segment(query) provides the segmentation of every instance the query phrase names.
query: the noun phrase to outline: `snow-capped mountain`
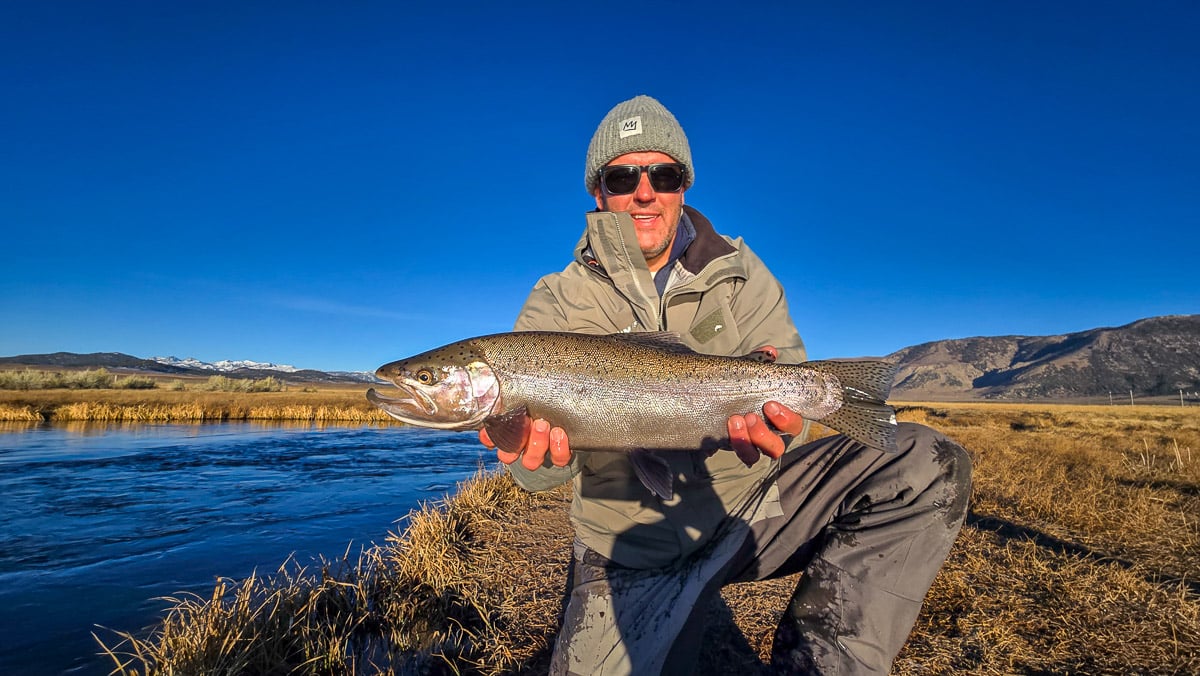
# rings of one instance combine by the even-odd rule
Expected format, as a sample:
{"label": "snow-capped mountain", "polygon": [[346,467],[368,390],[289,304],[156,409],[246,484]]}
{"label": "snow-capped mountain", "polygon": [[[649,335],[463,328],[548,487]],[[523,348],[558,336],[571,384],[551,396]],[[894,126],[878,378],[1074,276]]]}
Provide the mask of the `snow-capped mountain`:
{"label": "snow-capped mountain", "polygon": [[270,376],[293,382],[353,382],[376,383],[382,382],[369,371],[325,371],[298,368],[290,365],[248,360],[225,360],[209,363],[194,358],[156,357],[145,359],[115,352],[82,354],[63,352],[49,354],[35,354],[0,357],[0,368],[12,364],[28,367],[47,366],[73,368],[105,368],[117,370],[122,373],[145,372],[163,374],[187,374],[201,376],[224,374],[237,378],[262,378]]}
{"label": "snow-capped mountain", "polygon": [[301,369],[290,365],[278,364],[248,360],[222,360],[210,363],[191,358],[182,359],[172,356],[165,357],[151,357],[150,360],[166,365],[187,368],[210,370],[222,372],[231,372],[241,369],[269,370],[287,373],[295,373]]}

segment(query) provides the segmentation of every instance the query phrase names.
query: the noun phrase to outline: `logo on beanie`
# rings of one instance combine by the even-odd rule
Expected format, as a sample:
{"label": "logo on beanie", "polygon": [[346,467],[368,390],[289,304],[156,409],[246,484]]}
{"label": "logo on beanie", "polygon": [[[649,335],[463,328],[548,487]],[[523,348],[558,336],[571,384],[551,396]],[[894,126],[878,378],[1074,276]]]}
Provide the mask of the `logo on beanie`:
{"label": "logo on beanie", "polygon": [[631,136],[638,135],[643,133],[643,129],[641,120],[641,116],[636,116],[624,120],[620,123],[619,138],[623,139]]}

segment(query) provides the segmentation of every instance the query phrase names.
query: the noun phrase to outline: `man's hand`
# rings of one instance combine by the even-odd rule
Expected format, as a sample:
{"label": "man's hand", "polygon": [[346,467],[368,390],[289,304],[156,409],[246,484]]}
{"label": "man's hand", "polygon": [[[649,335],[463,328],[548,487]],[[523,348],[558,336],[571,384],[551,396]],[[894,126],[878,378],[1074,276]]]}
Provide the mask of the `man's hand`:
{"label": "man's hand", "polygon": [[[743,462],[748,466],[754,465],[762,454],[774,459],[780,457],[786,449],[786,444],[781,434],[774,432],[757,413],[748,413],[744,415],[734,415],[729,418],[727,426],[732,448]],[[804,422],[803,417],[776,401],[768,401],[763,408],[763,412],[769,422],[783,434],[794,436],[802,431]]]}
{"label": "man's hand", "polygon": [[[786,449],[786,444],[781,435],[771,430],[757,413],[748,413],[744,415],[732,415],[727,422],[728,432],[733,449],[741,460],[748,466],[753,465],[763,453],[772,459],[780,457]],[[763,413],[774,427],[784,434],[794,436],[802,431],[804,422],[801,416],[776,401],[769,401],[764,406]],[[763,362],[774,362],[778,355],[778,350],[770,345],[764,345],[745,357]]]}
{"label": "man's hand", "polygon": [[499,460],[506,465],[511,464],[519,458],[523,467],[532,471],[543,465],[547,452],[549,452],[552,464],[558,467],[564,467],[570,462],[571,454],[566,433],[562,428],[552,427],[545,419],[537,419],[532,422],[529,435],[524,447],[513,452],[506,451],[495,447],[486,431],[482,428],[479,432],[480,441],[488,448],[495,448]]}

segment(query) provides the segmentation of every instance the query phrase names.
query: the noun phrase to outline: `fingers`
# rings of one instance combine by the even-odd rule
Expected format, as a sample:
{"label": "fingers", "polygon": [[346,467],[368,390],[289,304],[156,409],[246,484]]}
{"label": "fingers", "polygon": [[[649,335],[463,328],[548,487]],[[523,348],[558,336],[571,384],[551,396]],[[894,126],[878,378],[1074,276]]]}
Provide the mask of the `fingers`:
{"label": "fingers", "polygon": [[[754,413],[743,415],[734,415],[729,418],[727,426],[731,446],[741,461],[748,466],[753,465],[763,454],[773,459],[781,457],[786,449],[786,444],[781,435],[772,430],[760,416]],[[802,417],[776,402],[770,402],[763,408],[774,425],[787,434],[795,434],[803,424]]]}
{"label": "fingers", "polygon": [[760,458],[760,453],[751,440],[749,435],[747,422],[749,417],[755,414],[743,415],[732,415],[727,422],[727,428],[731,446],[741,461],[748,466],[752,465]]}
{"label": "fingers", "polygon": [[548,451],[552,462],[556,467],[564,467],[569,463],[572,456],[565,430],[557,427],[551,428],[548,422],[542,419],[534,420],[530,428],[528,439],[522,449],[512,452],[497,448],[484,428],[479,431],[479,441],[489,449],[494,448],[500,462],[508,465],[520,458],[524,467],[532,471],[542,466]]}
{"label": "fingers", "polygon": [[773,346],[769,345],[765,345],[754,351],[761,353],[771,362],[775,362],[778,357],[778,350]]}
{"label": "fingers", "polygon": [[499,461],[507,465],[511,464],[521,456],[520,452],[509,452],[496,447],[485,429],[479,429],[479,440],[484,446],[490,449],[494,448],[496,452]]}
{"label": "fingers", "polygon": [[559,427],[555,427],[550,430],[549,439],[549,450],[552,464],[557,467],[564,467],[570,462],[571,456],[571,452],[565,430]]}
{"label": "fingers", "polygon": [[490,449],[495,449],[499,461],[507,465],[512,463],[520,457],[520,452],[511,452],[505,451],[495,446],[485,429],[479,429],[479,440],[484,446]]}
{"label": "fingers", "polygon": [[800,415],[776,401],[768,401],[764,406],[763,410],[766,417],[775,428],[786,434],[794,436],[798,434],[803,430],[804,420]]}
{"label": "fingers", "polygon": [[777,434],[756,414],[750,413],[745,416],[747,433],[750,441],[757,450],[771,458],[779,458],[784,453],[786,446],[781,436]]}
{"label": "fingers", "polygon": [[545,459],[549,447],[550,425],[545,419],[537,419],[533,423],[525,449],[524,453],[521,457],[522,466],[531,471],[541,467]]}

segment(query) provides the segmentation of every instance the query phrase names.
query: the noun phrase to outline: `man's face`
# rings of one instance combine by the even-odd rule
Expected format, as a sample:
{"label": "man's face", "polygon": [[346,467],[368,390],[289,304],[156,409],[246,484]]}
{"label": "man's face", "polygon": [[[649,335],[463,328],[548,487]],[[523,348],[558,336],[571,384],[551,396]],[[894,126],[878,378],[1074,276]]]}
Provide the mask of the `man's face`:
{"label": "man's face", "polygon": [[[684,203],[684,191],[672,193],[657,193],[651,187],[648,174],[642,171],[636,191],[622,195],[604,195],[602,185],[597,187],[594,195],[598,208],[616,212],[628,212],[633,218],[639,245],[652,272],[661,269],[669,257]],[[609,165],[633,165],[642,166],[659,163],[674,163],[674,159],[668,155],[655,151],[623,154],[613,159]]]}

